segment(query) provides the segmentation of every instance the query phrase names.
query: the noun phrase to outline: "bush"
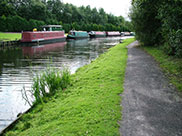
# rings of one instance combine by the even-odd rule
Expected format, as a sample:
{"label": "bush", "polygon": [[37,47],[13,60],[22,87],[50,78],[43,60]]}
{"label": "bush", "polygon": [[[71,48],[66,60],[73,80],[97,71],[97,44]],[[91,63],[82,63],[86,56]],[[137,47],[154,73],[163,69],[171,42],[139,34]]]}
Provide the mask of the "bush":
{"label": "bush", "polygon": [[63,24],[63,28],[67,34],[71,29],[71,24]]}
{"label": "bush", "polygon": [[182,20],[181,22],[182,14],[182,6],[181,8],[182,1],[180,0],[171,1],[167,0],[159,0],[161,1],[153,0],[154,1],[148,0],[136,0],[132,2],[132,7],[130,15],[134,29],[136,33],[136,37],[139,41],[145,45],[153,45],[151,46],[158,45],[162,45],[164,50],[170,55],[174,55],[178,57],[182,57],[182,44],[181,40],[182,36]]}
{"label": "bush", "polygon": [[41,28],[39,27],[45,24],[45,22],[43,21],[35,20],[31,19],[28,21],[24,18],[21,17],[17,15],[13,16],[9,16],[7,17],[3,15],[3,16],[0,17],[0,31],[7,32],[15,32],[28,31],[32,31],[34,27],[35,28]]}
{"label": "bush", "polygon": [[182,14],[182,7],[180,6],[182,3],[182,1],[180,0],[171,1],[163,0],[164,1],[161,5],[158,12],[159,12],[157,18],[159,18],[161,20],[162,24],[162,33],[161,31],[163,38],[165,47],[164,45],[164,47],[165,51],[170,55],[174,55],[178,57],[182,57],[182,44],[181,40],[182,36],[182,20],[181,22]]}
{"label": "bush", "polygon": [[1,23],[0,27],[0,31],[8,31],[6,30],[7,26],[6,21],[6,15],[5,17],[4,15],[0,17],[0,25]]}
{"label": "bush", "polygon": [[177,57],[182,57],[182,29],[180,29],[176,31],[175,30],[171,31],[168,35],[169,35],[169,39],[170,40],[166,41],[164,48],[167,53],[167,54],[171,55],[175,55]]}
{"label": "bush", "polygon": [[145,45],[152,45],[159,44],[162,38],[160,33],[161,31],[161,23],[160,19],[156,18],[158,14],[158,9],[160,5],[161,1],[155,0],[135,0],[134,2],[133,0],[132,9],[130,15],[132,21],[133,27],[134,25],[134,30],[136,33],[136,38]]}

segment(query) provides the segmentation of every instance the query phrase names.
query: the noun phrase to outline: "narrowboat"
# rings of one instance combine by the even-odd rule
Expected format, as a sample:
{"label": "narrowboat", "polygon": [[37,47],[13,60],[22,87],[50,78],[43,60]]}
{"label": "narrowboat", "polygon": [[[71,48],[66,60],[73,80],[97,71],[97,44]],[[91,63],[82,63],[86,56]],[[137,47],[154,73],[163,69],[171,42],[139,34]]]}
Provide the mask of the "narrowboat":
{"label": "narrowboat", "polygon": [[89,34],[90,38],[97,38],[102,37],[106,37],[106,33],[101,31],[93,31],[89,32]]}
{"label": "narrowboat", "polygon": [[135,36],[135,32],[130,32],[130,36]]}
{"label": "narrowboat", "polygon": [[124,32],[121,32],[120,35],[123,36],[124,36]]}
{"label": "narrowboat", "polygon": [[87,32],[85,31],[77,31],[73,30],[69,32],[67,36],[67,39],[78,39],[89,38],[89,36]]}
{"label": "narrowboat", "polygon": [[24,44],[28,43],[32,44],[34,43],[38,44],[36,43],[42,43],[42,44],[46,43],[59,42],[64,42],[66,39],[64,30],[63,30],[61,25],[45,25],[43,26],[42,27],[43,31],[37,31],[34,29],[36,31],[30,32],[22,32],[22,39],[19,41],[22,43],[26,43]]}
{"label": "narrowboat", "polygon": [[106,34],[106,36],[121,36],[121,33],[118,31],[107,31]]}
{"label": "narrowboat", "polygon": [[124,32],[124,36],[130,36],[130,32]]}

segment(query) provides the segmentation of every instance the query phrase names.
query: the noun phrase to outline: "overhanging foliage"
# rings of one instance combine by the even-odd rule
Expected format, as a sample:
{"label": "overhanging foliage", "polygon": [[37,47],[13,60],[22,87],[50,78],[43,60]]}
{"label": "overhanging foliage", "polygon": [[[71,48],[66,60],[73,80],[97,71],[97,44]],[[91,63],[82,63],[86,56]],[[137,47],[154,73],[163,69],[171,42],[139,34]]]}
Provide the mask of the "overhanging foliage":
{"label": "overhanging foliage", "polygon": [[159,0],[161,1],[153,0],[133,0],[132,3],[132,7],[130,15],[134,29],[136,33],[136,38],[145,45],[163,45],[164,50],[170,55],[174,55],[178,57],[182,57],[182,39],[181,41],[182,35],[182,19],[181,21],[182,15],[182,9],[181,4],[182,6],[182,1],[180,0],[168,1],[170,0]]}

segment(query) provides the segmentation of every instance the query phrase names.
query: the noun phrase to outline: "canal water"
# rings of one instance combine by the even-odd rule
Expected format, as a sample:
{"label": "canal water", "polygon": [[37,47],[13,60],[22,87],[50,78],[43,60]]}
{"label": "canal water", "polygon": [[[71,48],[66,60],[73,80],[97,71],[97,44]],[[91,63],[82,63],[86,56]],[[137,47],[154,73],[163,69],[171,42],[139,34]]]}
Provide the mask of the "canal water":
{"label": "canal water", "polygon": [[130,37],[113,37],[111,38],[103,38],[93,39],[75,40],[60,43],[56,43],[37,46],[27,47],[23,47],[15,49],[0,50],[0,131],[1,131],[14,120],[16,119],[18,114],[23,112],[30,108],[29,104],[23,99],[22,94],[22,90],[27,90],[27,91],[31,89],[33,75],[34,77],[36,72],[37,73],[45,69],[47,66],[59,68],[66,67],[73,73],[79,68],[89,63],[103,53],[108,49],[119,43],[123,39]]}

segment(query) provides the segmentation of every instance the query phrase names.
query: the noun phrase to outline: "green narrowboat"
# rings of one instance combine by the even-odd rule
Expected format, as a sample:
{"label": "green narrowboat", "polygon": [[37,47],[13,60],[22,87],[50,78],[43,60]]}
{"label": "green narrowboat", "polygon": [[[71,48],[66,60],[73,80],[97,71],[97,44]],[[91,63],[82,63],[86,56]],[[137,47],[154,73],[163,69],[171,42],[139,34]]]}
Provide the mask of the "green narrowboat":
{"label": "green narrowboat", "polygon": [[73,30],[69,32],[67,36],[67,39],[78,39],[89,38],[89,36],[87,32],[85,31],[77,31]]}

